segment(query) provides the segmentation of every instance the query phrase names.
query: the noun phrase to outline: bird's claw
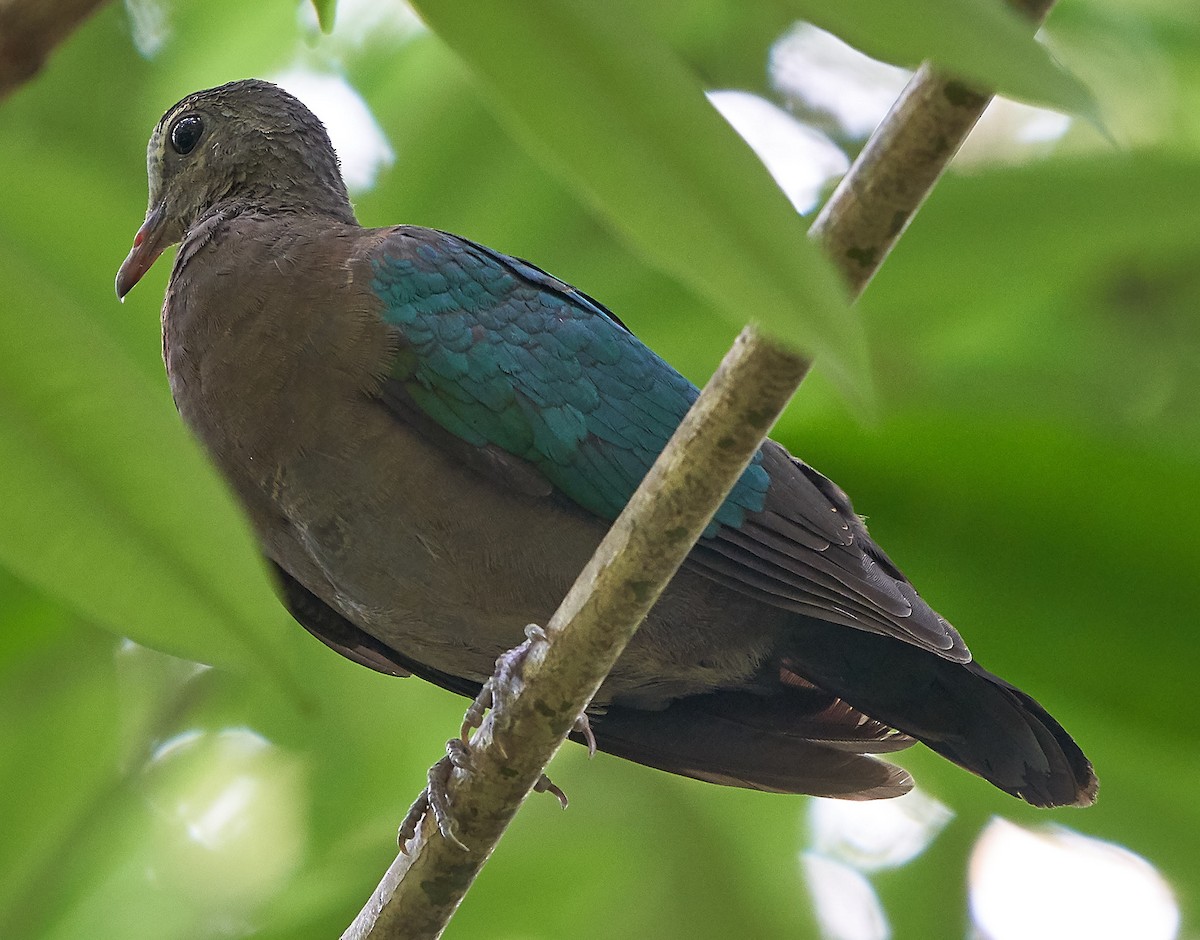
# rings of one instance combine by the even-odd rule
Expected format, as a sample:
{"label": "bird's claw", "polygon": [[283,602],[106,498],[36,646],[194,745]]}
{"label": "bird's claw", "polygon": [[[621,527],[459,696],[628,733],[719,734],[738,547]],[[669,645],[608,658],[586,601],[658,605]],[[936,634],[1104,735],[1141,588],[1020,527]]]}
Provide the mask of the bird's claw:
{"label": "bird's claw", "polygon": [[[496,661],[496,668],[465,712],[459,738],[448,743],[448,758],[454,760],[454,755],[449,753],[449,748],[456,745],[461,749],[461,753],[469,758],[469,746],[473,732],[481,727],[485,716],[489,710],[500,708],[515,695],[521,686],[521,673],[526,659],[535,644],[549,642],[548,636],[541,626],[531,623],[525,627],[525,641],[516,647],[503,653]],[[591,757],[596,754],[596,740],[585,712],[576,720],[573,730],[583,736]],[[565,792],[543,774],[533,788],[535,792],[548,792],[556,797],[565,810],[569,802]],[[493,742],[504,758],[508,756],[500,742],[493,738]]]}
{"label": "bird's claw", "polygon": [[582,735],[589,752],[589,758],[594,758],[597,751],[597,744],[587,713],[583,712],[578,716],[572,731]]}
{"label": "bird's claw", "polygon": [[428,795],[428,807],[433,813],[439,831],[444,839],[466,852],[468,847],[457,838],[448,789],[448,784],[454,769],[458,766],[457,759],[451,748],[448,747],[448,756],[439,761],[430,769],[426,791]]}
{"label": "bird's claw", "polygon": [[553,783],[547,775],[542,774],[533,788],[534,792],[547,792],[555,796],[564,810],[568,807],[569,803],[568,797],[563,790]]}
{"label": "bird's claw", "polygon": [[[473,732],[481,727],[485,715],[491,709],[503,706],[520,688],[523,664],[534,644],[548,642],[546,632],[535,623],[525,627],[525,641],[513,649],[505,652],[497,659],[495,672],[484,684],[479,693],[466,710],[458,737],[447,742],[447,755],[430,768],[427,785],[410,808],[398,830],[398,841],[402,852],[406,850],[407,843],[414,838],[426,813],[432,811],[440,833],[446,840],[466,850],[466,846],[456,836],[447,786],[454,769],[470,771],[474,768],[471,756],[471,737]],[[549,792],[555,795],[564,809],[567,804],[566,794],[543,774],[534,788],[536,792]],[[595,744],[588,728],[585,732],[592,748]],[[502,756],[508,757],[502,745],[496,742]]]}
{"label": "bird's claw", "polygon": [[[489,710],[503,707],[504,703],[511,699],[521,687],[521,674],[524,663],[535,644],[549,642],[547,634],[541,626],[531,623],[525,627],[525,641],[497,657],[495,672],[483,685],[479,693],[466,710],[460,732],[461,741],[469,742],[472,732],[481,727],[484,717]],[[508,757],[501,745],[497,742],[503,756]]]}
{"label": "bird's claw", "polygon": [[469,772],[473,769],[469,744],[463,740],[456,738],[447,741],[447,755],[429,769],[427,786],[419,795],[408,811],[398,830],[397,838],[401,852],[407,852],[407,843],[415,837],[419,826],[426,813],[432,811],[439,831],[443,838],[466,852],[468,848],[456,835],[448,788],[450,778],[455,768]]}
{"label": "bird's claw", "polygon": [[397,841],[401,854],[407,854],[407,845],[416,836],[420,823],[429,807],[428,790],[423,789],[409,809],[397,832]]}
{"label": "bird's claw", "polygon": [[488,710],[492,708],[495,700],[492,685],[493,681],[490,677],[484,684],[478,694],[465,711],[460,731],[460,741],[469,744],[473,732],[479,729]]}
{"label": "bird's claw", "polygon": [[469,772],[474,770],[472,755],[469,743],[459,738],[452,738],[446,742],[447,755],[445,759],[449,761],[453,768]]}

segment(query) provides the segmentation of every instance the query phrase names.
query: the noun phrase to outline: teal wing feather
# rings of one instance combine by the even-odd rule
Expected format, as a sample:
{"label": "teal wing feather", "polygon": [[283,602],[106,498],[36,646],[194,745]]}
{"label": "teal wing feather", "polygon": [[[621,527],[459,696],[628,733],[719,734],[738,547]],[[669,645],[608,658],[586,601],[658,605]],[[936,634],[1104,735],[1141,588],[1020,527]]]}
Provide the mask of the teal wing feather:
{"label": "teal wing feather", "polygon": [[[633,336],[608,310],[581,292],[529,264],[452,235],[421,228],[398,227],[374,251],[372,286],[399,345],[384,397],[451,436],[461,456],[502,474],[529,492],[549,492],[541,477],[580,507],[608,521],[618,515],[699,393],[695,387]],[[841,489],[775,443],[766,441],[719,510],[687,563],[735,590],[774,605],[831,622],[894,637],[956,661],[969,661],[970,653],[953,627],[926,603],[871,538]],[[537,480],[531,483],[505,454],[516,456]]]}
{"label": "teal wing feather", "polygon": [[[618,515],[698,395],[698,389],[639,341],[602,305],[530,264],[446,233],[400,226],[379,246],[372,260],[372,289],[382,303],[382,317],[395,329],[400,346],[388,381],[400,384],[407,399],[444,430],[476,448],[498,448],[529,462],[574,503],[609,521]],[[762,510],[770,481],[759,453],[722,506],[706,534],[713,535],[721,525],[738,527],[748,514]]]}

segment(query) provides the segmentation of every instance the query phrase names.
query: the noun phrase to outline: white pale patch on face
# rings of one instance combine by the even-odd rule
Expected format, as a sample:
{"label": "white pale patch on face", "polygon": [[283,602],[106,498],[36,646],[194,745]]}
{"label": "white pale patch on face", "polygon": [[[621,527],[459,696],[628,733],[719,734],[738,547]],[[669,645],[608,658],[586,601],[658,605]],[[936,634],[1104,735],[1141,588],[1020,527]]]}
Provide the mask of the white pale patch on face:
{"label": "white pale patch on face", "polygon": [[344,180],[351,193],[367,191],[372,187],[379,172],[394,163],[395,155],[384,133],[357,91],[340,75],[314,71],[301,65],[267,79],[284,88],[303,102],[324,124],[339,158]]}
{"label": "white pale patch on face", "polygon": [[804,214],[815,207],[825,185],[832,179],[845,173],[849,165],[846,155],[821,132],[796,120],[780,108],[760,97],[746,92],[725,90],[707,93],[709,100],[751,147],[798,211]]}
{"label": "white pale patch on face", "polygon": [[1169,884],[1149,862],[1118,845],[1087,837],[1064,828],[1027,829],[996,817],[983,831],[973,850],[969,866],[970,911],[980,934],[988,940],[1058,940],[1065,937],[1086,937],[1090,940],[1173,940],[1178,934],[1180,919],[1179,909]]}

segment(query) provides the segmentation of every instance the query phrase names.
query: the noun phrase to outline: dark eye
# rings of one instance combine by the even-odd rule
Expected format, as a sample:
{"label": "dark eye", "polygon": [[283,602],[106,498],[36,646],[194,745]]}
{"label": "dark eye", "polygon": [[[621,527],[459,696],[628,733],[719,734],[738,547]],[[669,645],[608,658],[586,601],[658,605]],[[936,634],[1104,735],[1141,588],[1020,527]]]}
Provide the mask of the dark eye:
{"label": "dark eye", "polygon": [[176,152],[182,155],[190,153],[196,146],[203,132],[204,127],[202,119],[195,115],[188,115],[177,120],[171,129],[170,134],[171,145]]}

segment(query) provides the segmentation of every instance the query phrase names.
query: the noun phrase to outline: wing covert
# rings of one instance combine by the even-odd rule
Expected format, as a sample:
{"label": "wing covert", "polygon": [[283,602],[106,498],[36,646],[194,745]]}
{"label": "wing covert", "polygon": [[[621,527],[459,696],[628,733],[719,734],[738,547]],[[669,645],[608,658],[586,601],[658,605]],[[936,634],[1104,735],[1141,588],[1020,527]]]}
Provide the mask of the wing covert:
{"label": "wing covert", "polygon": [[[616,518],[698,395],[695,387],[642,343],[600,303],[534,266],[450,234],[402,225],[384,232],[371,255],[372,289],[381,302],[383,319],[395,330],[397,350],[382,398],[402,419],[429,422],[452,437],[456,451],[478,468],[495,469],[525,492],[536,493],[538,475],[580,507],[606,520]],[[735,590],[797,613],[900,639],[952,660],[967,662],[971,655],[954,628],[927,605],[869,535],[841,488],[773,442],[767,441],[718,512],[687,563]]]}
{"label": "wing covert", "polygon": [[[398,227],[379,245],[372,258],[372,288],[382,302],[384,319],[396,330],[399,347],[387,384],[445,430],[476,448],[496,447],[533,465],[576,504],[609,521],[617,516],[697,396],[697,389],[633,336],[623,324],[594,300],[533,266],[452,235],[426,229]],[[738,526],[747,513],[762,509],[769,480],[756,457],[718,513],[709,534],[722,524]]]}

